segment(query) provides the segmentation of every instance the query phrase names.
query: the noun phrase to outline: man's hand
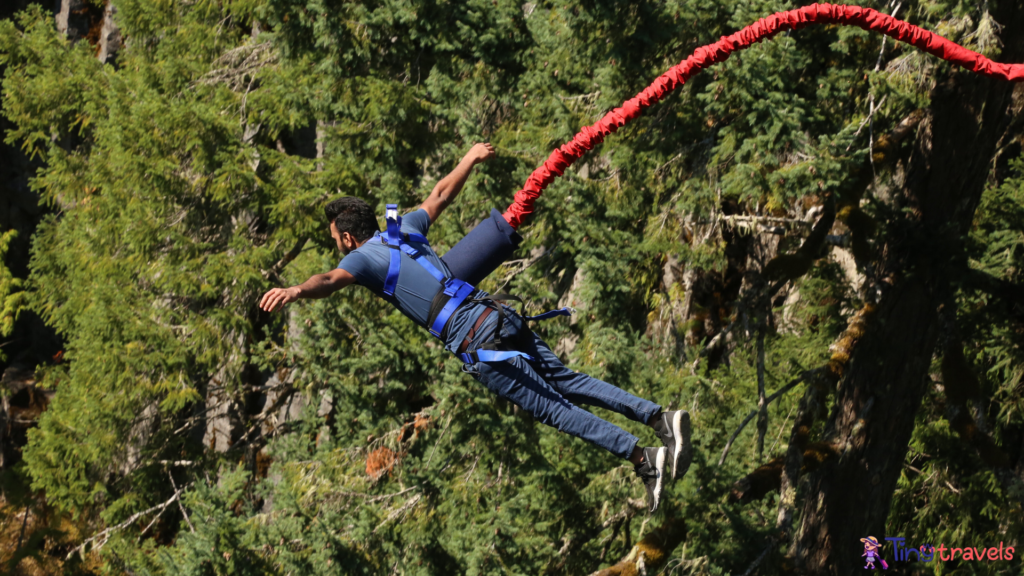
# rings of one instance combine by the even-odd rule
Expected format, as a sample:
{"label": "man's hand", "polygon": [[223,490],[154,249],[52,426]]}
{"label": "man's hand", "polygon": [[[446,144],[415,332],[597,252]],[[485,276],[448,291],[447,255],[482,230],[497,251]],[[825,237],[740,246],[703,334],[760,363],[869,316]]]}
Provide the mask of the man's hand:
{"label": "man's hand", "polygon": [[492,145],[488,143],[475,143],[465,157],[472,160],[474,165],[487,161],[493,158],[495,155],[494,149]]}
{"label": "man's hand", "polygon": [[291,287],[289,288],[274,288],[267,292],[260,301],[259,307],[265,311],[269,312],[273,312],[281,308],[285,305],[299,299],[300,292],[298,287]]}
{"label": "man's hand", "polygon": [[470,174],[476,164],[490,160],[495,155],[494,148],[488,143],[475,143],[465,155],[454,170],[437,183],[430,195],[420,207],[426,212],[430,220],[434,222],[445,208],[456,198]]}
{"label": "man's hand", "polygon": [[267,292],[260,301],[259,306],[264,311],[271,312],[281,309],[285,305],[301,298],[306,299],[316,299],[328,297],[335,292],[355,282],[355,278],[345,270],[338,268],[325,273],[314,275],[300,285],[287,288],[274,288]]}

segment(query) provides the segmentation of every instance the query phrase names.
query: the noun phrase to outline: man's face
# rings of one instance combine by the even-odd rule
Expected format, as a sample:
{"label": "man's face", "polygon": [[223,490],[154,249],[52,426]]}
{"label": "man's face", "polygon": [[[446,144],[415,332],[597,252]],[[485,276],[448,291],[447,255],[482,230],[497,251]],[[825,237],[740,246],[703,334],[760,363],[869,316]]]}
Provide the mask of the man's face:
{"label": "man's face", "polygon": [[344,255],[348,255],[353,250],[359,247],[350,233],[346,232],[343,233],[339,232],[334,222],[331,222],[329,227],[332,238],[335,240],[338,250]]}

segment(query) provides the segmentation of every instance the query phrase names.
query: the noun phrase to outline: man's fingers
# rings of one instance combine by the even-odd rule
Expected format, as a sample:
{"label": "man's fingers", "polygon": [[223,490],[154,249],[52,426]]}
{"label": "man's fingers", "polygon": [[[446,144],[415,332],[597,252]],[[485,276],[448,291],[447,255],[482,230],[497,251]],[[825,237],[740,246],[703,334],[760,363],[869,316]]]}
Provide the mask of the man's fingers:
{"label": "man's fingers", "polygon": [[282,308],[286,302],[285,295],[280,292],[275,295],[274,306],[274,312]]}
{"label": "man's fingers", "polygon": [[294,300],[286,289],[281,291],[281,296],[279,300],[279,308],[283,308],[286,305]]}
{"label": "man's fingers", "polygon": [[282,290],[275,288],[264,295],[260,303],[260,308],[268,312],[274,312],[279,306],[283,304],[284,295]]}
{"label": "man's fingers", "polygon": [[274,301],[278,294],[278,289],[274,289],[267,293],[266,302],[268,306],[272,306]]}
{"label": "man's fingers", "polygon": [[279,289],[274,289],[268,293],[267,298],[266,305],[268,311],[272,311],[275,309],[276,305],[279,295]]}

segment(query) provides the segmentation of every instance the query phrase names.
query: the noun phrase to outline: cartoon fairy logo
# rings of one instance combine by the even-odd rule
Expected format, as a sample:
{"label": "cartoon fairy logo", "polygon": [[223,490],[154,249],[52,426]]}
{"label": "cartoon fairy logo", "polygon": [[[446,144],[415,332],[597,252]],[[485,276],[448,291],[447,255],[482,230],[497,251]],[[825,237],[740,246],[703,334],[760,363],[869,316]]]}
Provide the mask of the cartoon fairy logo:
{"label": "cartoon fairy logo", "polygon": [[871,536],[859,540],[864,544],[864,554],[861,555],[866,558],[866,562],[865,569],[876,569],[875,563],[877,562],[881,564],[883,569],[887,569],[888,566],[884,559],[883,560],[879,554],[879,550],[881,545],[876,538]]}

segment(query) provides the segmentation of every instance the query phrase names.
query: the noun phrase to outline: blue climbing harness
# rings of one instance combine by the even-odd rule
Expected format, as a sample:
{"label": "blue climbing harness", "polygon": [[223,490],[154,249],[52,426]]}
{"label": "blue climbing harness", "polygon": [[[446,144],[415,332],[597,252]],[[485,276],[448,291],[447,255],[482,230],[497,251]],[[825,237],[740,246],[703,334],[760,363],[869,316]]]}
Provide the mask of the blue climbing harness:
{"label": "blue climbing harness", "polygon": [[[401,264],[401,253],[403,252],[418,263],[442,285],[432,304],[427,327],[431,334],[441,339],[446,324],[457,309],[465,302],[483,303],[495,309],[499,315],[495,339],[480,348],[456,355],[467,364],[479,362],[497,362],[520,356],[528,360],[534,359],[524,352],[496,349],[500,344],[500,333],[504,315],[498,300],[516,300],[522,302],[519,298],[505,294],[473,298],[478,292],[474,286],[456,278],[449,278],[426,258],[424,254],[409,243],[421,244],[429,248],[429,242],[424,235],[401,232],[401,218],[396,204],[386,204],[386,233],[379,236],[382,243],[391,248],[389,265],[383,288],[385,296],[393,297],[397,285]],[[573,308],[566,307],[533,316],[522,316],[527,320],[541,320],[559,316],[570,316]]]}

